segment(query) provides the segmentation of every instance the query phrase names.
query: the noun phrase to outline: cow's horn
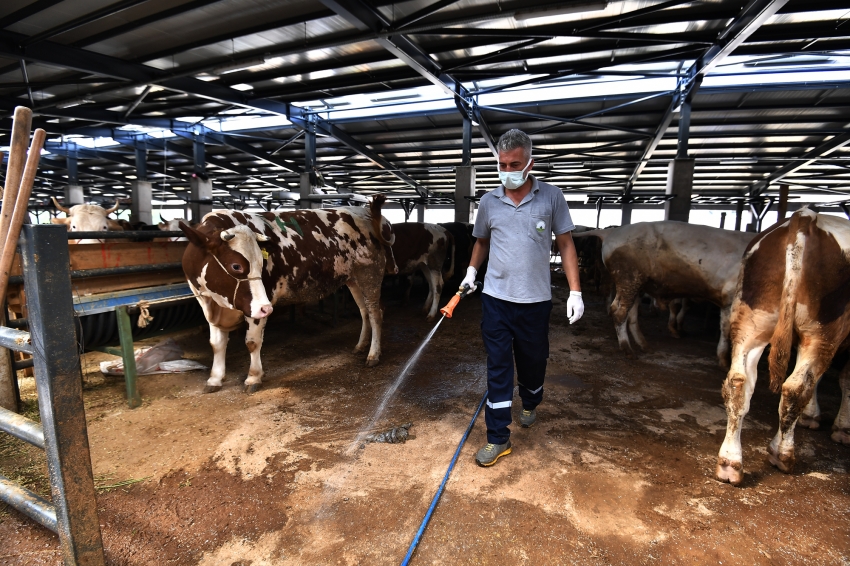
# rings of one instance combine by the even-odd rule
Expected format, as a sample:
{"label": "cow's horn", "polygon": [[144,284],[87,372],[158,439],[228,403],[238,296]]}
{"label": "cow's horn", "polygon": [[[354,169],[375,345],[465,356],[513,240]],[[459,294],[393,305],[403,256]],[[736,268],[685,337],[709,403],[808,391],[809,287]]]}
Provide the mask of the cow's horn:
{"label": "cow's horn", "polygon": [[116,199],[114,206],[112,208],[106,209],[106,214],[109,214],[115,212],[119,207],[121,200],[122,199]]}
{"label": "cow's horn", "polygon": [[223,241],[229,241],[235,238],[235,234],[229,233],[223,231],[221,234],[221,237]]}
{"label": "cow's horn", "polygon": [[65,214],[70,214],[70,209],[63,206],[59,203],[55,197],[51,197],[52,200],[56,208],[61,211],[67,213]]}

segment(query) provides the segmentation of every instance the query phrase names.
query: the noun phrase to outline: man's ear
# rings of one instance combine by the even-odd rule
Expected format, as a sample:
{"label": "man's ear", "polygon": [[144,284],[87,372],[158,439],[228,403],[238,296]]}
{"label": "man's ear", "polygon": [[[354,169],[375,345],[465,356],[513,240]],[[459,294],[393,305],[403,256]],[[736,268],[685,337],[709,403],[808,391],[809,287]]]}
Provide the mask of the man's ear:
{"label": "man's ear", "polygon": [[212,241],[207,235],[191,227],[183,222],[179,222],[179,226],[191,243],[203,249],[207,249],[211,247]]}

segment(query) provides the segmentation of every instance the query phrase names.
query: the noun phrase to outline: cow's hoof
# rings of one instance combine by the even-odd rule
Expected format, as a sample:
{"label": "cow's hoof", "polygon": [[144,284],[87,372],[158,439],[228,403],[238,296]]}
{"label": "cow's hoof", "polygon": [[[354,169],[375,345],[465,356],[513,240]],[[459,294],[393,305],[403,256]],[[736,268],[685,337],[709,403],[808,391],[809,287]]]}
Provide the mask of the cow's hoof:
{"label": "cow's hoof", "polygon": [[223,387],[220,385],[216,386],[206,385],[203,391],[204,394],[213,393],[220,391]]}
{"label": "cow's hoof", "polygon": [[832,433],[831,438],[834,442],[839,443],[845,445],[850,445],[850,429],[840,429],[834,428]]}
{"label": "cow's hoof", "polygon": [[806,415],[800,415],[797,425],[803,427],[808,428],[814,430],[819,429],[820,425],[821,416],[814,417],[810,417]]}
{"label": "cow's hoof", "polygon": [[671,336],[677,339],[680,339],[681,337],[681,336],[680,332],[671,329],[670,332]]}
{"label": "cow's hoof", "polygon": [[788,454],[780,454],[775,452],[773,448],[769,446],[768,449],[768,459],[770,463],[784,473],[791,473],[794,467],[795,461],[794,453]]}
{"label": "cow's hoof", "polygon": [[379,359],[368,359],[367,357],[366,366],[367,367],[374,367],[378,365],[379,363]]}
{"label": "cow's hoof", "polygon": [[353,354],[360,354],[364,353],[367,349],[366,347],[362,347],[356,346],[352,351]]}
{"label": "cow's hoof", "polygon": [[435,321],[436,320],[436,316],[435,315],[433,316],[428,316],[426,317],[426,321],[430,323]]}
{"label": "cow's hoof", "polygon": [[252,384],[245,384],[243,388],[243,392],[246,394],[252,394],[257,392],[261,387],[261,383],[254,383]]}
{"label": "cow's hoof", "polygon": [[722,482],[727,482],[733,485],[738,485],[742,482],[744,475],[742,462],[732,462],[725,458],[719,457],[715,475],[716,479]]}

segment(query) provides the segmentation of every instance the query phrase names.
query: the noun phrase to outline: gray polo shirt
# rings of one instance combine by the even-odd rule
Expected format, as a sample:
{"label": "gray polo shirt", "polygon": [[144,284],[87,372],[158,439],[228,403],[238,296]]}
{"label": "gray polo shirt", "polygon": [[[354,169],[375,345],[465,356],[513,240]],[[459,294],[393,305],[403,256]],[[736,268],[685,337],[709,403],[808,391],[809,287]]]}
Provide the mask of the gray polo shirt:
{"label": "gray polo shirt", "polygon": [[575,228],[566,202],[559,188],[532,178],[532,189],[517,207],[505,193],[505,188],[501,185],[481,198],[473,232],[475,238],[490,238],[489,261],[484,283],[484,293],[503,300],[519,303],[530,303],[551,300],[550,266],[549,261],[553,234],[558,235],[571,231]]}

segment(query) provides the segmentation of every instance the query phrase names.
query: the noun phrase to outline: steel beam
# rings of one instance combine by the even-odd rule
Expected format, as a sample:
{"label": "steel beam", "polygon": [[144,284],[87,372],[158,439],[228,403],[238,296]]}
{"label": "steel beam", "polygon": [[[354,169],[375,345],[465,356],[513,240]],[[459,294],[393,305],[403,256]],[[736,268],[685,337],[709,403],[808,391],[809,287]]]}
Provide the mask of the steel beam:
{"label": "steel beam", "polygon": [[769,174],[764,178],[751,185],[748,193],[752,196],[757,196],[764,192],[770,184],[779,180],[797,171],[810,165],[818,160],[847,145],[850,144],[850,130],[846,133],[835,136],[829,140],[815,148],[807,152],[799,158]]}
{"label": "steel beam", "polygon": [[739,16],[732,20],[718,36],[718,40],[701,55],[689,69],[677,92],[663,115],[655,134],[647,145],[639,162],[628,179],[632,185],[636,182],[669,127],[678,106],[686,102],[689,104],[706,74],[730,54],[767,20],[786,4],[788,0],[751,0],[749,4],[743,8]]}

